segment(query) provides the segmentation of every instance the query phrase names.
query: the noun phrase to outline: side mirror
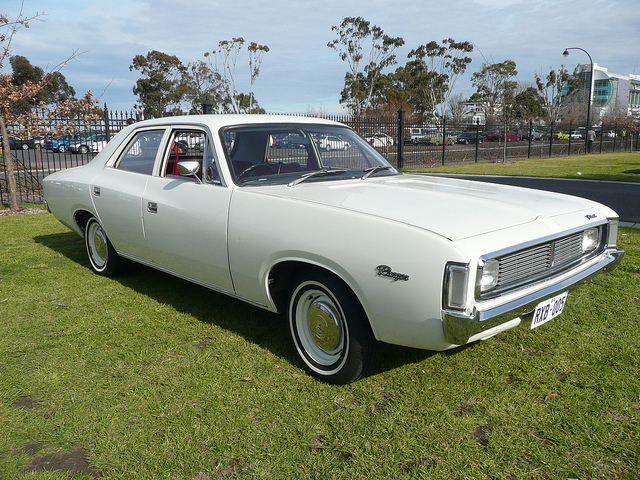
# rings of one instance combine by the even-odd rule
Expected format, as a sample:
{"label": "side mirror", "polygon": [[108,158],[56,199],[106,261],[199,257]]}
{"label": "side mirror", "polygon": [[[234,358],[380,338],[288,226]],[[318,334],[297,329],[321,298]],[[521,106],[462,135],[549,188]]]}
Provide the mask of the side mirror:
{"label": "side mirror", "polygon": [[200,163],[196,161],[184,161],[178,163],[178,171],[180,176],[192,176],[199,180],[198,174],[200,170]]}

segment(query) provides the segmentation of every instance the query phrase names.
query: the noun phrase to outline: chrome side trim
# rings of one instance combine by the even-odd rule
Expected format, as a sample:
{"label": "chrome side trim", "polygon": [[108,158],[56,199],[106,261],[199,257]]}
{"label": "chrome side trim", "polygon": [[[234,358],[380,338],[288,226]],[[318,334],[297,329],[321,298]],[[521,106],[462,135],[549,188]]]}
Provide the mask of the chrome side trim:
{"label": "chrome side trim", "polygon": [[474,310],[472,316],[453,311],[443,311],[443,325],[445,337],[449,343],[456,345],[462,345],[467,343],[471,337],[519,317],[524,324],[530,325],[533,313],[537,304],[562,292],[573,290],[590,280],[598,274],[613,270],[621,262],[625,251],[617,249],[608,249],[601,254],[598,262],[582,271],[562,281],[529,294],[505,304],[488,310]]}

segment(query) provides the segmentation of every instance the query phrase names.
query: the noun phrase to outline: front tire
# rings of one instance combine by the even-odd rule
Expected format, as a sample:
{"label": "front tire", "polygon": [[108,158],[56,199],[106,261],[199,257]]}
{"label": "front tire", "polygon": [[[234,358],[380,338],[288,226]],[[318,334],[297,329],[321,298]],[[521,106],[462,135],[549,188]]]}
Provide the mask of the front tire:
{"label": "front tire", "polygon": [[85,229],[85,242],[87,254],[93,271],[97,274],[110,277],[117,275],[122,272],[124,265],[124,260],[116,252],[108,238],[103,228],[96,218],[92,217],[87,223]]}
{"label": "front tire", "polygon": [[293,343],[308,372],[317,378],[329,383],[338,384],[347,384],[356,381],[371,370],[377,357],[377,342],[374,337],[363,309],[356,297],[346,285],[333,276],[322,272],[300,275],[294,282],[288,298],[287,309],[289,329]]}

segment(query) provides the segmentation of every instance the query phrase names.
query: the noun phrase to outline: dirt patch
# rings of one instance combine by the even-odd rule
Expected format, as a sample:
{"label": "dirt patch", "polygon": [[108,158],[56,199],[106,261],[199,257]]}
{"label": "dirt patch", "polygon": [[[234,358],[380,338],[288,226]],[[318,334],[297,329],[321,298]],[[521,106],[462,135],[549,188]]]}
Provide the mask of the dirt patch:
{"label": "dirt patch", "polygon": [[[74,474],[82,473],[90,475],[94,479],[102,477],[100,472],[92,468],[86,459],[86,451],[83,446],[79,446],[70,451],[64,451],[54,454],[35,457],[29,466],[23,468],[22,471],[26,472],[33,471],[62,471]],[[38,444],[38,449],[41,447]]]}
{"label": "dirt patch", "polygon": [[13,452],[15,456],[23,453],[27,455],[32,456],[36,455],[41,449],[45,445],[41,442],[36,441],[30,442],[23,445]]}
{"label": "dirt patch", "polygon": [[12,212],[12,210],[7,208],[8,209],[0,209],[0,216],[6,216],[19,215],[32,214],[47,213],[47,210],[39,208],[19,208],[16,212]]}
{"label": "dirt patch", "polygon": [[13,402],[12,407],[17,408],[33,409],[39,405],[39,401],[30,397],[19,397]]}

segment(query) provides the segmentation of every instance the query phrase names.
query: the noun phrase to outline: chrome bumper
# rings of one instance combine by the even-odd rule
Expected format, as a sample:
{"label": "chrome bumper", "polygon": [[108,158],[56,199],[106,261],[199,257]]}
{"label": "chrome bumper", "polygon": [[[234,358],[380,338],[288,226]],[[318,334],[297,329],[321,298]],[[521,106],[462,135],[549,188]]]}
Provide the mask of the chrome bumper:
{"label": "chrome bumper", "polygon": [[585,283],[598,274],[613,270],[620,262],[624,255],[624,250],[610,249],[602,253],[598,262],[590,267],[562,281],[495,308],[482,311],[474,309],[474,314],[468,315],[452,311],[444,311],[443,325],[446,340],[450,343],[456,345],[462,345],[467,343],[471,337],[487,331],[502,324],[518,318],[525,324],[530,325],[535,308],[539,303],[565,291],[571,291]]}

